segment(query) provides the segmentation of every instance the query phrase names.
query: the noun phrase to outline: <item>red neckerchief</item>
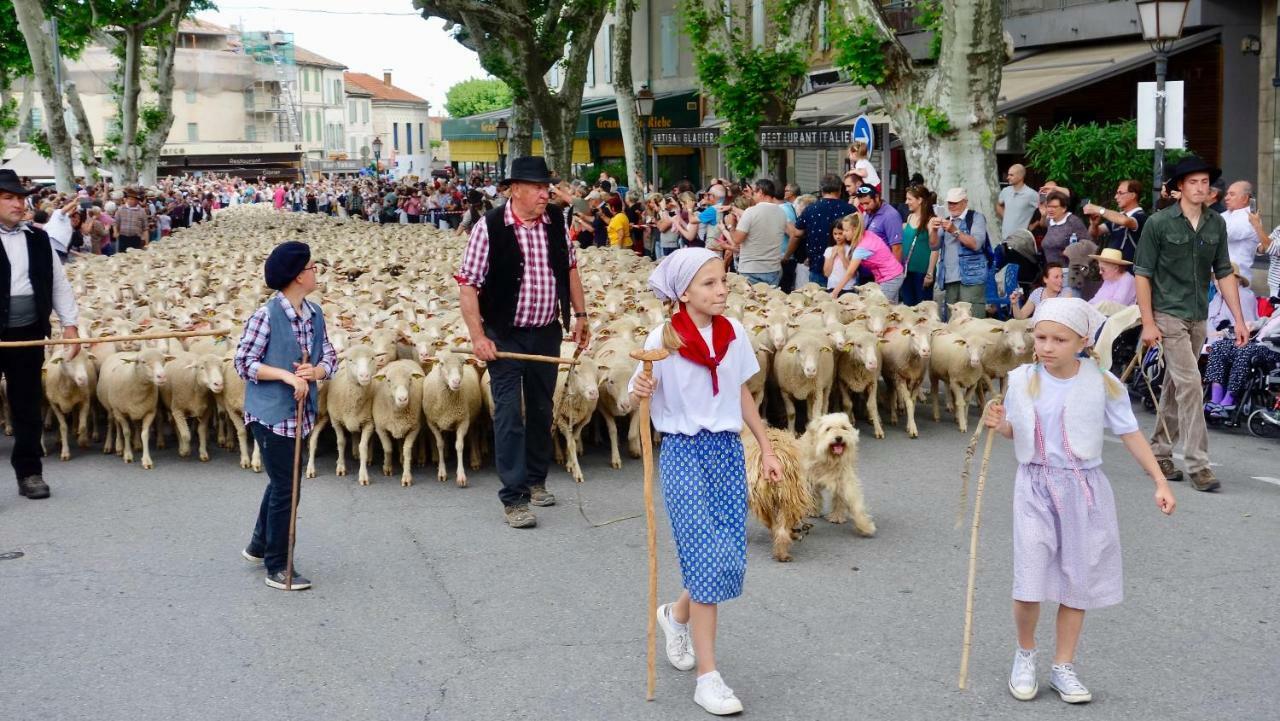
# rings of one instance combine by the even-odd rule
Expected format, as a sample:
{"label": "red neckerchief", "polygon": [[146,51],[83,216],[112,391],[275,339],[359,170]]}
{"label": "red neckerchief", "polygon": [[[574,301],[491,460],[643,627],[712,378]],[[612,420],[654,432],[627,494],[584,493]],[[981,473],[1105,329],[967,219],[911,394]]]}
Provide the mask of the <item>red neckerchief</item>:
{"label": "red neckerchief", "polygon": [[715,352],[713,357],[702,335],[681,303],[681,310],[673,315],[670,322],[683,343],[679,352],[681,356],[694,363],[707,368],[711,376],[713,395],[718,395],[717,367],[726,357],[728,348],[735,336],[732,324],[722,316],[712,316],[712,345]]}

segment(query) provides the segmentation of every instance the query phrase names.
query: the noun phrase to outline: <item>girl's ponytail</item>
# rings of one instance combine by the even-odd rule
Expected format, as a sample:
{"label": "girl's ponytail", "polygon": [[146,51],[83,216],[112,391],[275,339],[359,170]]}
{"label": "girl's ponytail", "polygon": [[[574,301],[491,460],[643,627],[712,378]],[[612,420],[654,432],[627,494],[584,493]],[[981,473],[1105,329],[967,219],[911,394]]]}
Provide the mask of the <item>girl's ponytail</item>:
{"label": "girl's ponytail", "polygon": [[[1107,397],[1112,399],[1119,398],[1126,392],[1119,382],[1108,373],[1103,372],[1104,381]],[[1095,348],[1091,345],[1086,352],[1088,356],[1098,365],[1100,371],[1103,371],[1100,357]]]}
{"label": "girl's ponytail", "polygon": [[665,349],[672,352],[676,352],[683,348],[684,343],[675,330],[670,321],[664,323],[662,330],[662,344]]}

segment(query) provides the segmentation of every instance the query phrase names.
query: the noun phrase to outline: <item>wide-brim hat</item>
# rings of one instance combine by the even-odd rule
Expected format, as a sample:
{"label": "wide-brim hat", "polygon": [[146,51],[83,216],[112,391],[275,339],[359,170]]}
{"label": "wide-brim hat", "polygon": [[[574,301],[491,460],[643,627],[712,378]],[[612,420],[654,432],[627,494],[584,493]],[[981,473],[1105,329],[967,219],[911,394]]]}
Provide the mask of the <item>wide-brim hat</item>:
{"label": "wide-brim hat", "polygon": [[1122,250],[1114,248],[1105,248],[1097,254],[1091,254],[1087,256],[1101,262],[1110,263],[1115,265],[1128,266],[1133,265],[1132,261],[1124,260]]}
{"label": "wide-brim hat", "polygon": [[506,179],[513,182],[525,182],[547,184],[554,180],[544,158],[539,156],[526,156],[513,159],[511,166],[511,170]]}
{"label": "wide-brim hat", "polygon": [[1167,174],[1166,186],[1175,190],[1179,182],[1188,175],[1196,173],[1207,173],[1211,183],[1217,181],[1222,174],[1221,169],[1216,168],[1197,156],[1191,155],[1178,161]]}
{"label": "wide-brim hat", "polygon": [[124,188],[123,193],[124,197],[132,197],[136,199],[141,200],[145,198],[145,193],[140,187],[134,186],[129,186]]}
{"label": "wide-brim hat", "polygon": [[1232,262],[1232,269],[1233,273],[1240,281],[1240,286],[1247,288],[1250,284],[1250,277],[1242,270],[1238,264]]}
{"label": "wide-brim hat", "polygon": [[10,169],[0,169],[0,191],[12,193],[17,195],[26,196],[36,191],[35,187],[29,188],[23,186],[16,172]]}

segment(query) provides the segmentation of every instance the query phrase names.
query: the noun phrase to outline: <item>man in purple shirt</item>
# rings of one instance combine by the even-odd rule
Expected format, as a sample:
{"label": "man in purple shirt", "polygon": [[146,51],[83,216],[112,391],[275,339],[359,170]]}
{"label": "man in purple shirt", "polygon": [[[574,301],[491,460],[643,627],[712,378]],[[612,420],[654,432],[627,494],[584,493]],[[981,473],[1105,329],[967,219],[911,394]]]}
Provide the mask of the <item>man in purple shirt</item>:
{"label": "man in purple shirt", "polygon": [[904,222],[900,214],[892,205],[883,203],[875,187],[864,184],[857,187],[855,194],[857,206],[866,218],[865,226],[867,230],[881,237],[890,248],[896,258],[900,260],[902,252],[901,245]]}

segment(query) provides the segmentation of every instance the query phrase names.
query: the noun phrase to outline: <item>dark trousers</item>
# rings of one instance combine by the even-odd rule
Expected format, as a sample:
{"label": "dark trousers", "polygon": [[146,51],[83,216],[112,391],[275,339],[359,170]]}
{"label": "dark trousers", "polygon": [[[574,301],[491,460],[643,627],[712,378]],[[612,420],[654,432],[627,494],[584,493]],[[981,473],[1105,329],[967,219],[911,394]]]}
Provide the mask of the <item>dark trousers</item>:
{"label": "dark trousers", "polygon": [[264,469],[269,479],[262,500],[259,513],[249,546],[250,552],[263,557],[267,573],[271,574],[285,570],[287,563],[288,540],[293,484],[292,480],[295,439],[276,434],[260,423],[250,423],[250,429],[260,449]]}
{"label": "dark trousers", "polygon": [[117,252],[123,252],[130,249],[142,249],[142,240],[139,236],[133,235],[121,235],[118,237]]}
{"label": "dark trousers", "polygon": [[932,299],[933,293],[932,286],[926,290],[924,286],[924,274],[917,272],[906,272],[900,291],[900,301],[907,306],[914,306],[923,301]]}
{"label": "dark trousers", "polygon": [[[5,378],[14,429],[14,444],[10,462],[18,479],[42,474],[42,461],[41,436],[43,432],[41,367],[44,360],[44,350],[40,347],[12,348],[0,350],[0,372]],[[0,340],[10,341],[39,340],[43,337],[35,324],[4,330],[0,335]]]}
{"label": "dark trousers", "polygon": [[[497,360],[487,364],[494,400],[494,423],[496,466],[503,485],[498,494],[504,506],[524,504],[530,500],[530,486],[545,484],[552,453],[551,433],[553,398],[557,376],[557,365],[548,363],[507,360]],[[562,331],[557,321],[540,328],[513,328],[504,336],[497,336],[487,327],[486,332],[500,351],[559,356]],[[522,419],[522,396],[524,415]]]}
{"label": "dark trousers", "polygon": [[796,283],[796,274],[798,262],[796,259],[783,260],[781,265],[782,271],[780,286],[781,290],[785,293],[790,293],[794,291]]}

